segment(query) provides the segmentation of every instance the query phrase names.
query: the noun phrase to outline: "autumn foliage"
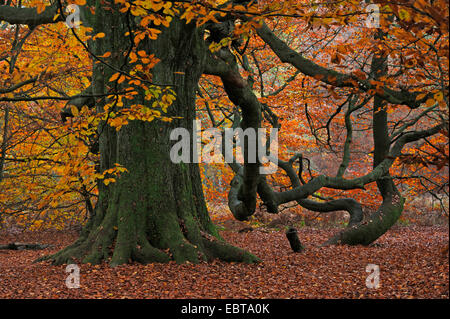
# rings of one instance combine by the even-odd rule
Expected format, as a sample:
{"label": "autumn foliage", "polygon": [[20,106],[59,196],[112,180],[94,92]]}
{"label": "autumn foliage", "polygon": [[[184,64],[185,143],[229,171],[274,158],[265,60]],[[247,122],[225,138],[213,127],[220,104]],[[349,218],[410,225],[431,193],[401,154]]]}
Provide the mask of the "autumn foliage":
{"label": "autumn foliage", "polygon": [[[375,1],[381,13],[376,29],[367,25],[368,12],[360,1],[342,1],[318,5],[305,1],[255,1],[238,4],[208,0],[190,3],[181,1],[135,1],[115,0],[121,12],[128,14],[138,21],[143,30],[129,35],[132,45],[127,60],[135,66],[127,73],[115,69],[108,80],[111,85],[110,101],[100,114],[85,105],[79,108],[66,103],[75,96],[86,94],[92,74],[91,54],[85,46],[108,36],[104,33],[93,34],[92,28],[81,24],[80,28],[70,29],[65,26],[61,11],[55,11],[54,20],[59,22],[35,26],[0,23],[0,159],[0,222],[3,227],[15,226],[31,230],[58,229],[86,223],[98,198],[98,183],[108,185],[127,172],[127,168],[118,163],[107,171],[97,171],[98,153],[95,149],[99,123],[105,123],[118,131],[130,121],[173,121],[166,113],[177,96],[171,87],[152,84],[152,69],[160,60],[150,52],[133,49],[144,39],[156,39],[162,28],[169,27],[174,15],[179,14],[188,23],[194,20],[198,27],[214,23],[231,13],[238,16],[233,33],[217,42],[210,38],[210,52],[219,52],[221,48],[230,48],[240,65],[240,71],[262,105],[266,106],[262,126],[269,127],[279,126],[279,157],[286,162],[299,151],[303,156],[301,178],[308,181],[321,174],[335,175],[341,162],[347,136],[346,117],[351,119],[353,135],[349,160],[343,176],[355,178],[371,172],[373,159],[371,96],[382,93],[384,86],[414,94],[421,107],[411,107],[402,103],[386,103],[385,110],[389,115],[389,129],[395,142],[407,130],[424,130],[438,122],[448,123],[448,1],[403,1],[399,2]],[[407,145],[389,171],[406,200],[405,210],[411,220],[417,219],[425,211],[448,215],[448,126],[436,134]],[[226,128],[232,125],[235,106],[228,97],[218,76],[204,75],[199,84],[197,102],[197,117],[204,127]],[[336,76],[308,75],[282,60],[256,32],[263,21],[292,49],[321,66],[347,74],[350,80],[344,85],[335,85],[340,79]],[[226,204],[228,187],[235,173],[225,164],[201,164],[204,191],[212,217],[217,220],[231,218]],[[381,200],[373,181],[362,189],[342,190],[324,188],[313,195],[320,200],[351,197],[362,203],[368,211],[375,210]],[[389,73],[375,80],[369,78],[369,57],[381,53],[388,55]],[[291,182],[283,170],[267,178],[274,189],[281,191],[291,188]],[[145,94],[147,100],[158,99],[151,105],[135,104],[118,112],[111,111],[134,97],[138,91]],[[50,7],[50,2],[43,0],[28,0],[20,2],[42,14]],[[310,211],[298,205],[282,206],[297,214],[312,216]],[[106,52],[93,58],[94,63],[105,63],[115,52]],[[359,107],[356,111],[346,115],[344,105],[350,101]],[[86,0],[70,0],[67,4],[86,5]],[[61,121],[61,112],[67,108],[71,116]],[[19,1],[5,1],[5,6],[17,6]],[[118,84],[127,87],[117,93],[113,88]],[[390,36],[376,37],[380,29]],[[266,210],[260,201],[258,210]]]}

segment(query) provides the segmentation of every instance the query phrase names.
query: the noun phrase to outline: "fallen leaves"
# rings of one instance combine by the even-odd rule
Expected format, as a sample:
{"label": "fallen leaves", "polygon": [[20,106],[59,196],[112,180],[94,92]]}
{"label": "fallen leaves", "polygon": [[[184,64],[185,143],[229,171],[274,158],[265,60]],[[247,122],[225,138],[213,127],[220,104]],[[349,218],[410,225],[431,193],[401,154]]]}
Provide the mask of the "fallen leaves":
{"label": "fallen leaves", "polygon": [[[78,236],[74,233],[51,232],[39,233],[24,233],[20,235],[0,235],[0,242],[23,241],[36,241],[55,245],[55,249],[50,251],[0,251],[0,298],[295,298],[449,298],[449,257],[441,255],[441,250],[448,242],[448,226],[427,227],[396,227],[383,236],[371,247],[349,246],[319,247],[335,230],[322,230],[306,227],[299,229],[299,236],[306,247],[305,252],[300,254],[291,252],[283,230],[273,231],[258,229],[248,233],[224,231],[222,235],[226,241],[249,250],[262,259],[262,263],[249,265],[236,263],[227,263],[216,260],[208,263],[178,265],[172,261],[168,264],[124,265],[112,268],[107,264],[94,265],[80,264],[80,289],[68,289],[65,285],[66,276],[65,266],[53,266],[45,262],[33,264],[33,260],[42,255],[56,251],[71,243]],[[367,276],[366,267],[370,262],[380,267],[380,289],[368,289],[365,284]]]}

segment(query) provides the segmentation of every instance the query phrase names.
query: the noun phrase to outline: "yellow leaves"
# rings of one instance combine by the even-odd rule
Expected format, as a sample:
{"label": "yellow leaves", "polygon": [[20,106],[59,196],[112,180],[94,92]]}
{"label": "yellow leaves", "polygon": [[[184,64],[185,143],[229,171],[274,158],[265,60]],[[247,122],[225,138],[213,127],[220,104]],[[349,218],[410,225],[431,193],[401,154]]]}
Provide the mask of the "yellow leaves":
{"label": "yellow leaves", "polygon": [[[435,91],[432,98],[431,97],[429,98],[425,101],[425,105],[428,107],[433,107],[436,103],[443,104],[444,100],[444,95],[442,91]],[[417,100],[420,100],[426,97],[428,95],[424,93],[425,94],[420,94],[417,96]]]}
{"label": "yellow leaves", "polygon": [[440,91],[436,93],[433,96],[435,101],[439,102],[443,101],[444,95],[442,91]]}
{"label": "yellow leaves", "polygon": [[231,37],[225,37],[227,38],[223,38],[219,43],[212,42],[209,47],[209,50],[214,53],[215,52],[219,51],[221,48],[226,47],[231,44],[232,40]]}
{"label": "yellow leaves", "polygon": [[162,102],[167,104],[170,105],[176,100],[176,96],[168,94],[162,97]]}
{"label": "yellow leaves", "polygon": [[[152,86],[146,90],[146,100],[156,99],[152,104],[152,108],[141,104],[134,104],[129,107],[120,109],[116,112],[108,112],[108,108],[106,108],[103,117],[111,127],[114,127],[118,131],[124,126],[135,120],[151,122],[155,119],[159,119],[166,122],[170,122],[173,119],[163,116],[162,117],[162,112],[167,112],[168,107],[174,102],[176,98],[175,94],[172,89],[166,88],[163,91],[160,87]],[[124,106],[120,95],[118,99],[121,101],[116,103],[117,106]],[[154,108],[159,108],[159,110]]]}
{"label": "yellow leaves", "polygon": [[409,12],[403,8],[398,11],[399,18],[402,20],[409,21],[410,21],[411,17]]}
{"label": "yellow leaves", "polygon": [[115,162],[114,167],[107,169],[101,174],[97,173],[93,174],[94,178],[96,179],[103,180],[103,183],[107,186],[111,183],[115,183],[122,173],[126,173],[129,172],[126,168]]}
{"label": "yellow leaves", "polygon": [[135,16],[143,16],[147,14],[147,12],[144,8],[135,6],[132,6],[131,10],[131,14]]}
{"label": "yellow leaves", "polygon": [[79,115],[79,111],[77,107],[73,105],[70,107],[72,115],[75,117],[77,117]]}
{"label": "yellow leaves", "polygon": [[112,127],[115,127],[116,131],[119,131],[121,128],[123,126],[127,124],[128,124],[128,122],[126,118],[122,117],[116,117],[108,120],[108,124]]}
{"label": "yellow leaves", "polygon": [[188,24],[194,19],[196,15],[192,10],[193,9],[189,8],[185,10],[181,17],[181,19],[185,19],[187,24]]}
{"label": "yellow leaves", "polygon": [[156,86],[152,86],[147,90],[145,91],[145,95],[146,95],[145,99],[147,100],[151,100],[153,98],[158,98],[162,91],[160,87]]}
{"label": "yellow leaves", "polygon": [[106,185],[109,185],[112,181],[113,183],[117,181],[113,178],[106,178],[108,179],[104,179],[103,183]]}

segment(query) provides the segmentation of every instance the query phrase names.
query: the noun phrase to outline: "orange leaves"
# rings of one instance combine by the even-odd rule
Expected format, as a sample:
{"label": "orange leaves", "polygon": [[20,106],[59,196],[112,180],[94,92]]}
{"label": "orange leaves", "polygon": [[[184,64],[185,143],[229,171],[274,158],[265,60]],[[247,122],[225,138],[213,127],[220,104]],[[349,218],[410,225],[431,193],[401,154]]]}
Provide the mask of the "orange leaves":
{"label": "orange leaves", "polygon": [[44,12],[46,5],[44,1],[39,0],[36,4],[36,10],[38,14],[40,14]]}
{"label": "orange leaves", "polygon": [[116,131],[118,131],[122,128],[121,127],[128,124],[128,120],[123,116],[117,116],[119,117],[114,117],[109,119],[108,122],[108,124],[116,129]]}
{"label": "orange leaves", "polygon": [[193,11],[191,7],[188,7],[183,13],[181,17],[181,19],[185,19],[187,24],[189,24],[196,16],[195,12]]}
{"label": "orange leaves", "polygon": [[425,103],[427,107],[432,107],[436,102],[434,99],[430,98],[431,99],[427,99]]}
{"label": "orange leaves", "polygon": [[367,76],[363,71],[359,70],[355,70],[351,73],[359,79],[361,80],[365,80]]}
{"label": "orange leaves", "polygon": [[172,18],[171,16],[167,16],[163,17],[164,16],[151,15],[147,15],[149,16],[145,16],[141,21],[140,24],[142,27],[146,27],[151,23],[156,26],[160,26],[161,25],[165,27],[169,27],[171,20],[172,22]]}
{"label": "orange leaves", "polygon": [[152,40],[156,40],[158,36],[162,31],[154,28],[149,28],[144,31],[138,32],[135,33],[134,40],[133,40],[135,45],[138,46],[138,45],[146,36],[150,39]]}
{"label": "orange leaves", "polygon": [[[175,15],[181,16],[182,21],[200,26],[226,16],[251,17],[251,22],[237,19],[234,32],[209,47],[214,52],[222,48],[230,48],[236,55],[237,60],[244,61],[231,44],[234,39],[243,39],[241,47],[249,40],[246,52],[251,68],[241,72],[255,81],[253,89],[263,102],[273,106],[283,128],[280,148],[286,153],[301,150],[310,154],[316,165],[329,174],[336,159],[328,154],[328,150],[315,140],[327,141],[327,132],[322,128],[344,98],[351,90],[331,87],[337,80],[333,73],[323,72],[314,76],[318,80],[327,82],[325,89],[300,74],[289,81],[294,68],[279,61],[268,46],[253,32],[264,20],[280,39],[305,57],[324,67],[329,67],[330,58],[334,68],[353,77],[350,83],[356,88],[361,86],[361,80],[369,80],[372,86],[368,93],[373,96],[387,87],[396,90],[412,88],[425,94],[418,95],[418,100],[426,99],[420,108],[433,107],[438,103],[441,111],[447,111],[445,101],[448,83],[448,16],[444,0],[421,0],[406,4],[390,3],[381,9],[383,16],[396,15],[396,23],[382,24],[380,30],[389,34],[384,40],[373,38],[374,31],[365,26],[366,13],[360,1],[343,1],[337,6],[335,2],[267,1],[248,6],[227,4],[225,0],[205,0],[186,3],[157,0],[115,0],[122,13],[130,15],[136,29],[122,36],[126,41],[133,40],[134,48],[117,52],[101,52],[99,58],[112,58],[107,61],[115,66],[116,60],[124,60],[129,51],[127,71],[123,73],[107,69],[105,81],[108,87],[127,91],[126,94],[108,96],[109,104],[103,113],[96,115],[71,106],[73,117],[64,127],[57,122],[62,105],[51,102],[15,105],[19,111],[35,119],[45,118],[49,123],[15,118],[14,122],[25,122],[23,127],[14,127],[14,143],[23,140],[26,144],[14,148],[14,152],[25,158],[41,155],[49,161],[44,164],[34,159],[25,164],[10,166],[11,171],[20,177],[21,191],[15,192],[11,185],[8,189],[8,198],[20,198],[20,193],[41,193],[56,188],[55,194],[75,202],[80,200],[80,195],[69,195],[82,186],[93,187],[93,165],[87,165],[96,159],[88,150],[89,137],[95,137],[96,124],[103,119],[118,131],[132,121],[173,120],[164,114],[176,99],[174,92],[149,85],[152,80],[152,69],[159,60],[150,51],[146,53],[144,42],[157,39],[170,26]],[[67,29],[49,25],[44,28],[37,28],[25,43],[16,67],[19,71],[9,75],[7,61],[0,62],[0,87],[8,87],[30,77],[20,78],[22,74],[41,75],[38,83],[25,86],[15,93],[36,95],[55,94],[51,88],[60,89],[70,95],[79,93],[80,87],[88,87],[90,62],[88,56],[72,36],[66,36]],[[208,78],[206,85],[213,96],[198,100],[199,115],[207,114],[205,107],[207,103],[219,124],[230,125],[232,104],[220,88],[220,81]],[[371,158],[370,151],[363,141],[371,127],[367,115],[371,112],[369,103],[354,127],[362,136],[360,141],[354,141],[358,154],[357,162],[350,169],[355,176],[367,171]],[[381,52],[389,52],[389,70],[386,76],[376,82],[368,79],[371,58]],[[343,111],[331,123],[332,145],[339,156],[342,139],[345,135]],[[90,39],[107,42],[106,34],[83,27],[76,31],[84,41]],[[227,192],[217,190],[213,184],[206,184],[210,201],[223,199]],[[400,107],[388,105],[387,111],[392,122],[405,113]],[[20,42],[22,35],[17,40],[0,42],[0,55],[12,53],[11,42]],[[42,13],[45,9],[44,0],[32,0],[30,4]],[[220,176],[226,183],[231,173],[224,168],[217,168]],[[10,29],[0,29],[1,39],[8,39],[14,36]],[[276,181],[283,185],[290,185],[285,176],[277,176]],[[144,92],[143,98],[139,103],[132,100],[138,92]],[[85,5],[85,0],[73,0],[69,3]],[[114,182],[112,176],[103,180],[106,185]],[[367,202],[375,202],[358,193],[359,198]],[[36,175],[43,174],[46,178],[32,177],[34,168]],[[176,72],[176,79],[182,78],[183,72]],[[46,105],[38,112],[34,109]],[[41,128],[49,129],[53,136]],[[55,173],[57,181],[50,178]],[[28,150],[25,145],[34,145]],[[428,124],[419,122],[418,126]]]}
{"label": "orange leaves", "polygon": [[106,52],[102,55],[98,57],[102,58],[107,58],[111,56],[111,52]]}
{"label": "orange leaves", "polygon": [[[0,210],[6,213],[15,213],[19,208],[28,218],[23,220],[21,225],[33,229],[52,227],[58,229],[62,228],[67,220],[80,220],[84,219],[85,205],[81,201],[82,197],[78,191],[83,185],[91,189],[89,177],[94,170],[94,165],[86,163],[95,160],[95,156],[88,153],[88,146],[78,139],[87,139],[87,134],[93,134],[79,120],[89,115],[86,107],[80,110],[73,106],[67,106],[75,117],[62,124],[60,113],[67,101],[44,100],[33,102],[15,102],[15,114],[11,116],[9,141],[11,146],[8,158],[15,160],[6,164],[11,178],[0,182]],[[0,65],[0,90],[5,88],[3,81],[6,75],[10,82],[6,88],[37,76],[37,81],[21,87],[12,94],[17,95],[27,91],[31,97],[50,96],[61,96],[62,92],[68,95],[76,95],[89,85],[90,70],[91,66],[87,54],[77,41],[70,36],[66,28],[58,24],[50,24],[43,28],[37,28],[27,39],[21,27],[14,41],[15,35],[8,30],[0,30],[0,54],[10,59],[17,54],[16,71],[12,75]],[[44,1],[25,2],[24,5],[36,7],[42,13],[45,9]],[[23,40],[23,46],[16,52],[12,52],[7,43]],[[81,27],[77,31],[81,39],[86,40],[87,28]],[[3,107],[0,107],[0,123],[3,123]],[[47,87],[57,88],[55,92]]]}
{"label": "orange leaves", "polygon": [[137,57],[136,53],[132,52],[130,52],[129,59],[130,59],[130,63],[135,63],[138,59],[138,55]]}
{"label": "orange leaves", "polygon": [[76,4],[80,6],[82,6],[86,5],[86,0],[73,0],[74,4]]}
{"label": "orange leaves", "polygon": [[112,82],[118,79],[120,75],[120,74],[121,73],[117,72],[115,73],[110,77],[109,82]]}
{"label": "orange leaves", "polygon": [[118,85],[119,84],[125,81],[126,77],[125,75],[120,75],[120,76],[117,81]]}
{"label": "orange leaves", "polygon": [[161,33],[161,30],[156,29],[152,28],[149,28],[146,32],[147,35],[149,39],[153,39],[154,40],[156,39],[158,34]]}
{"label": "orange leaves", "polygon": [[335,53],[331,58],[331,62],[335,64],[340,64],[340,63],[342,59],[342,55],[338,54],[340,53]]}
{"label": "orange leaves", "polygon": [[142,50],[141,50],[136,53],[134,51],[130,52],[129,59],[130,59],[130,63],[137,63],[138,61],[142,64],[136,64],[135,69],[129,73],[134,74],[138,72],[144,72],[148,73],[160,60],[153,54],[148,55],[146,51]]}
{"label": "orange leaves", "polygon": [[96,40],[98,38],[103,38],[105,37],[105,33],[101,32],[97,34],[91,39]]}

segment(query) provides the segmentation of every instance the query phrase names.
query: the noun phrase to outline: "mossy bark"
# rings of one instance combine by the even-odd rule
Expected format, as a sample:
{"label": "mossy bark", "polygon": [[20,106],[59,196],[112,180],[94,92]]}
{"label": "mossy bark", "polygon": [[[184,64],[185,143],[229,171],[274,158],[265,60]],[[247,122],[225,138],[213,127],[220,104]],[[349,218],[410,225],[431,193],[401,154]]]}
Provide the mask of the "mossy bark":
{"label": "mossy bark", "polygon": [[[372,213],[369,218],[359,223],[354,225],[339,233],[326,242],[325,245],[330,244],[369,245],[389,230],[397,221],[400,217],[404,207],[405,199],[401,195],[388,172],[381,179],[377,180],[377,186],[379,191],[382,196],[382,203],[376,212]],[[389,135],[388,118],[385,101],[379,97],[375,95],[373,109],[373,130],[374,152],[373,168],[378,167],[388,155],[390,150],[391,140]],[[387,74],[387,56],[385,52],[381,52],[374,56],[372,60],[371,71],[373,78],[377,79]],[[378,36],[383,37],[382,31],[380,31]]]}
{"label": "mossy bark", "polygon": [[[192,163],[174,164],[170,158],[170,132],[175,128],[180,127],[188,129],[193,137],[193,121],[195,117],[195,98],[198,81],[202,73],[204,60],[203,34],[193,24],[187,25],[175,18],[168,28],[163,28],[157,40],[142,40],[137,49],[153,54],[161,60],[152,70],[152,83],[169,84],[176,93],[176,100],[170,107],[167,115],[178,117],[169,123],[156,120],[149,122],[133,120],[119,130],[101,124],[99,128],[100,170],[104,171],[118,163],[127,168],[128,172],[122,173],[115,183],[105,185],[99,182],[99,196],[94,216],[84,228],[80,237],[74,244],[50,257],[57,264],[72,262],[73,258],[95,264],[108,260],[112,266],[136,261],[141,263],[174,261],[178,263],[206,261],[215,258],[240,262],[255,262],[259,259],[242,249],[231,246],[222,240],[209,217],[203,195],[198,164]],[[124,58],[132,43],[125,34],[130,28],[138,28],[127,14],[119,13],[114,3],[111,10],[102,10],[98,1],[93,33],[105,32],[106,37],[95,41],[93,51],[100,56],[109,51],[113,54],[107,61],[116,68],[128,71],[129,66]],[[112,88],[121,90],[121,86],[108,81],[115,71],[100,63],[94,63],[93,80],[93,94],[104,93]],[[132,101],[123,100],[126,107],[132,104],[142,104],[151,106],[153,101],[146,101],[143,94]],[[98,99],[96,105],[98,112],[102,112],[105,101]]]}

